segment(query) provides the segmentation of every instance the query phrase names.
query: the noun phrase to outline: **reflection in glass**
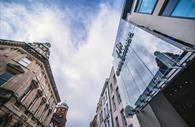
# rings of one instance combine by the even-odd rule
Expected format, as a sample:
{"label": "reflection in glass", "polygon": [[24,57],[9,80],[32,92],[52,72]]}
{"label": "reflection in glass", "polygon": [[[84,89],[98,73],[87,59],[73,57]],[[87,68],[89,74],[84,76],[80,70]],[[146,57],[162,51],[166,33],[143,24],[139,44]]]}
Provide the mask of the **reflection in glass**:
{"label": "reflection in glass", "polygon": [[[165,79],[169,72],[173,69],[179,67],[179,63],[184,56],[185,56],[185,52],[181,49],[172,45],[157,37],[135,26],[128,23],[123,20],[121,20],[115,46],[118,42],[120,42],[120,50],[123,51],[125,46],[127,43],[129,37],[129,33],[134,33],[134,35],[127,51],[125,58],[124,63],[121,68],[120,73],[117,77],[118,80],[119,90],[121,94],[122,101],[124,101],[124,104],[129,106],[135,109],[137,107],[143,104],[146,100],[149,101],[151,96],[155,95],[159,91],[158,84]],[[115,72],[118,67],[122,57],[118,57],[118,47],[115,47],[113,52],[114,62],[114,66]]]}

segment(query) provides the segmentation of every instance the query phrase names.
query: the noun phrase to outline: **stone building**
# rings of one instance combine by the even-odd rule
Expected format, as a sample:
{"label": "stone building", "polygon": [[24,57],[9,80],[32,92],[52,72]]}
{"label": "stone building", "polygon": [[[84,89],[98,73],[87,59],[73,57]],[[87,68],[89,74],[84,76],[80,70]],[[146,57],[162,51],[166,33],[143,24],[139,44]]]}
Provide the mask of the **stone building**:
{"label": "stone building", "polygon": [[102,104],[102,96],[101,98],[100,96],[99,101],[97,105],[96,112],[97,120],[96,118],[97,126],[98,127],[105,127],[102,125],[104,125],[103,121],[103,117]]}
{"label": "stone building", "polygon": [[[96,111],[96,115],[95,115],[93,121],[91,123],[95,124],[98,127],[112,127],[112,120],[111,113],[110,104],[109,95],[108,90],[109,92],[107,85],[107,80],[106,80],[103,87],[102,91],[100,95],[99,101],[97,105]],[[96,120],[94,120],[95,119],[96,117]]]}
{"label": "stone building", "polygon": [[136,116],[130,117],[126,117],[125,114],[125,108],[123,103],[124,103],[121,97],[121,93],[119,93],[124,91],[120,91],[118,86],[116,76],[114,72],[114,68],[112,67],[109,78],[108,79],[109,95],[111,102],[111,109],[112,109],[111,111],[113,123],[113,126],[111,127],[140,127],[139,123]]}
{"label": "stone building", "polygon": [[131,117],[127,118],[125,115],[125,108],[123,104],[124,103],[121,97],[118,86],[116,76],[114,72],[114,68],[112,67],[109,78],[107,78],[105,82],[100,96],[99,101],[97,105],[96,113],[93,120],[90,125],[92,127],[93,127],[94,124],[97,127],[140,127],[139,123],[136,116]]}
{"label": "stone building", "polygon": [[60,102],[60,99],[56,86],[52,73],[48,59],[49,59],[49,51],[50,43],[39,43],[35,42],[33,43],[28,43],[16,41],[4,40],[0,39],[0,127],[47,127],[50,122],[57,103]]}
{"label": "stone building", "polygon": [[67,116],[68,108],[69,108],[67,104],[64,102],[60,103],[56,106],[56,107],[50,123],[50,127],[65,127],[66,122],[67,120]]}

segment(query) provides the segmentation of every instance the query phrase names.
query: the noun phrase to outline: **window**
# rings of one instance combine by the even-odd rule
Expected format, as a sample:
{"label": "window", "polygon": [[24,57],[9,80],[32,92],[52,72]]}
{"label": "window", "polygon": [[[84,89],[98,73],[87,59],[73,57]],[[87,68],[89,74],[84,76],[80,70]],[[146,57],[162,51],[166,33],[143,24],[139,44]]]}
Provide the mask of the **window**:
{"label": "window", "polygon": [[43,74],[41,73],[43,72],[38,72],[40,73],[36,76],[39,81],[41,80]]}
{"label": "window", "polygon": [[109,114],[108,102],[106,105],[107,114]]}
{"label": "window", "polygon": [[28,116],[29,115],[29,111],[27,110],[23,113]]}
{"label": "window", "polygon": [[195,18],[195,1],[193,0],[167,0],[164,4],[162,9],[160,13],[160,15],[166,16],[181,17],[191,18]]}
{"label": "window", "polygon": [[26,67],[32,62],[27,58],[25,57],[26,58],[22,58],[19,62],[20,64]]}
{"label": "window", "polygon": [[105,93],[105,102],[107,99],[107,90]]}
{"label": "window", "polygon": [[121,110],[120,114],[121,112],[121,115],[123,126],[127,126],[127,124],[126,119],[124,114],[124,110]]}
{"label": "window", "polygon": [[118,87],[117,86],[116,93],[118,102],[120,105],[121,99]]}
{"label": "window", "polygon": [[177,5],[172,14],[172,16],[187,17],[191,18],[195,18],[195,0],[180,0]]}
{"label": "window", "polygon": [[0,73],[0,87],[2,85],[15,75],[14,73],[8,71],[4,71],[6,72]]}
{"label": "window", "polygon": [[[32,89],[31,88],[31,84],[25,91],[21,97],[20,96],[21,102],[23,102],[30,93]],[[32,82],[31,81],[31,83],[32,83]]]}
{"label": "window", "polygon": [[110,127],[110,120],[108,118],[108,125],[107,123],[108,127]]}
{"label": "window", "polygon": [[116,109],[115,99],[113,95],[112,99],[113,107],[114,112]]}
{"label": "window", "polygon": [[106,117],[106,109],[104,107],[104,120]]}
{"label": "window", "polygon": [[103,112],[101,110],[100,117],[100,121],[103,121]]}
{"label": "window", "polygon": [[116,81],[116,77],[117,76],[113,75],[114,86],[116,84],[117,80]]}
{"label": "window", "polygon": [[116,127],[119,127],[118,117],[116,117],[115,120]]}
{"label": "window", "polygon": [[16,103],[14,105],[19,108],[20,106],[20,104],[17,100]]}
{"label": "window", "polygon": [[113,86],[111,82],[110,87],[112,93],[113,90]]}
{"label": "window", "polygon": [[137,2],[137,6],[135,11],[138,12],[143,13],[152,14],[157,2],[157,0],[140,0]]}

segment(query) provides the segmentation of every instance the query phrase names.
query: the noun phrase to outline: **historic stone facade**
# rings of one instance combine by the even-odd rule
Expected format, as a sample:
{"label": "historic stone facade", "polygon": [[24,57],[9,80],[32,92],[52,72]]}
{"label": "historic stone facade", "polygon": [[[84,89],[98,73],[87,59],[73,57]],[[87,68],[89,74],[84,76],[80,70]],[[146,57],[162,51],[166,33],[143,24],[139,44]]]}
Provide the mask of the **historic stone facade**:
{"label": "historic stone facade", "polygon": [[118,84],[115,73],[114,72],[114,68],[112,67],[109,77],[110,78],[107,78],[104,85],[98,102],[96,110],[96,113],[91,123],[90,122],[90,127],[140,127],[139,123],[137,119],[137,116],[130,117],[126,117],[124,111],[125,113],[124,107],[124,103],[126,103],[122,100],[119,89]]}
{"label": "historic stone facade", "polygon": [[56,105],[60,100],[60,98],[55,84],[50,66],[48,61],[49,55],[49,51],[50,43],[29,43],[14,41],[4,40],[0,40],[0,127],[13,127],[11,126],[18,127],[47,127],[51,120]]}
{"label": "historic stone facade", "polygon": [[69,108],[67,104],[65,102],[61,102],[63,103],[60,103],[57,105],[53,115],[50,123],[50,127],[65,127],[66,121],[67,121],[67,117],[65,116],[67,116],[68,108]]}
{"label": "historic stone facade", "polygon": [[90,122],[90,127],[97,127],[97,115],[95,115],[91,123]]}

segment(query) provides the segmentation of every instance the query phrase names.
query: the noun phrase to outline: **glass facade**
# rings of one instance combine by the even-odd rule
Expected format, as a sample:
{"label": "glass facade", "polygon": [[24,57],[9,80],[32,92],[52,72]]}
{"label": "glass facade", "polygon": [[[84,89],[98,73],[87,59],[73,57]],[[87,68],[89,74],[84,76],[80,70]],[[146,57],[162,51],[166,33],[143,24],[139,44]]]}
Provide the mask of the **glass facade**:
{"label": "glass facade", "polygon": [[189,55],[186,51],[171,44],[146,31],[123,20],[121,20],[120,23],[116,41],[113,53],[114,60],[113,62],[116,75],[117,75],[119,90],[121,94],[122,101],[123,101],[125,106],[130,107],[130,109],[137,110],[149,101],[163,86],[166,82],[169,77],[178,70],[181,69],[181,65],[185,57]]}

